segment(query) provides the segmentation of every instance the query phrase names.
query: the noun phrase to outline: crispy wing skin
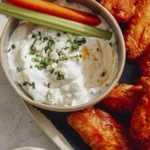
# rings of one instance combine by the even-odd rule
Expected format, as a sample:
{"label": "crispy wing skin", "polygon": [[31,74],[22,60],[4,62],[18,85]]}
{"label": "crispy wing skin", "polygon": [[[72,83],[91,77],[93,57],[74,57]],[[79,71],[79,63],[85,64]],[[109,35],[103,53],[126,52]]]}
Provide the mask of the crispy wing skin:
{"label": "crispy wing skin", "polygon": [[89,146],[92,147],[93,150],[130,150],[133,148],[132,147],[129,142],[126,135],[126,131],[124,127],[119,123],[109,114],[101,110],[100,110],[93,108],[89,108],[84,110],[71,113],[68,117],[67,119],[68,123],[72,126]]}
{"label": "crispy wing skin", "polygon": [[143,76],[150,77],[150,50],[148,49],[142,56],[140,60],[139,61],[139,68],[141,76]]}
{"label": "crispy wing skin", "polygon": [[99,0],[99,3],[103,5],[115,18],[118,22],[122,22],[123,23],[128,21],[133,15],[135,11],[135,5],[134,5],[136,1],[134,0]]}
{"label": "crispy wing skin", "polygon": [[143,0],[142,2],[137,5],[135,13],[131,19],[124,33],[124,37],[127,51],[127,58],[132,61],[135,61],[139,59],[142,54],[146,51],[150,43],[150,27],[149,29],[150,21],[150,0]]}
{"label": "crispy wing skin", "polygon": [[143,87],[142,91],[144,95],[141,99],[131,118],[130,123],[130,128],[129,130],[130,136],[135,146],[141,150],[149,150],[150,148],[150,78],[148,77],[142,77],[140,81]]}
{"label": "crispy wing skin", "polygon": [[142,98],[139,105],[138,105],[131,118],[130,125],[130,127],[129,132],[132,140],[135,146],[141,150],[149,150],[150,148],[150,93],[146,93]]}
{"label": "crispy wing skin", "polygon": [[141,85],[137,85],[133,86],[135,85],[125,84],[118,84],[111,92],[108,96],[101,101],[100,104],[106,107],[115,112],[127,114],[132,114],[135,109],[137,106],[141,97],[142,93],[141,94],[142,87]]}
{"label": "crispy wing skin", "polygon": [[150,78],[148,77],[142,76],[139,80],[139,84],[142,85],[142,95],[147,94],[145,93],[150,93]]}

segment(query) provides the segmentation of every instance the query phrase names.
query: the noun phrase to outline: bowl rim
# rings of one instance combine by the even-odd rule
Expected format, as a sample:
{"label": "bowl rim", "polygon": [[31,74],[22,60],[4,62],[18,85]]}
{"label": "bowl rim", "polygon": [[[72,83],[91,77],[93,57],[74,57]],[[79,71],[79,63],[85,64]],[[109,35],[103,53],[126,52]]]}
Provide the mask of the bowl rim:
{"label": "bowl rim", "polygon": [[13,149],[14,150],[46,150],[46,149],[35,147],[21,147]]}
{"label": "bowl rim", "polygon": [[[21,98],[27,102],[37,107],[47,110],[55,111],[60,112],[68,112],[75,111],[87,108],[88,107],[90,107],[98,103],[99,102],[109,94],[117,84],[122,75],[125,64],[126,55],[125,51],[125,45],[123,35],[121,30],[117,22],[113,16],[100,4],[97,2],[93,0],[92,1],[96,8],[97,7],[103,12],[104,12],[109,19],[112,24],[113,24],[115,29],[117,33],[118,38],[120,39],[119,42],[121,50],[121,57],[119,66],[120,65],[115,79],[113,81],[107,90],[101,95],[97,98],[86,103],[80,104],[82,105],[72,106],[61,106],[44,104],[33,100],[19,89],[15,83],[11,78],[6,68],[4,58],[4,49],[3,51],[4,46],[6,33],[10,26],[13,21],[17,20],[19,19],[10,18],[3,30],[0,43],[0,59],[2,68],[7,78],[12,86]],[[92,0],[88,0],[90,1]]]}

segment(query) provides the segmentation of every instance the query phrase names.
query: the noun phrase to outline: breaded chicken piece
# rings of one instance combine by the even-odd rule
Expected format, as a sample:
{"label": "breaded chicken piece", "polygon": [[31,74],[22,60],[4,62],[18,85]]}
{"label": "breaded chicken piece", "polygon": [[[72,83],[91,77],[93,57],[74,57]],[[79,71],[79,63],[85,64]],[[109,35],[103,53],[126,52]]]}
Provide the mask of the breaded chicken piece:
{"label": "breaded chicken piece", "polygon": [[134,144],[138,149],[143,150],[150,150],[150,78],[146,77],[143,77],[141,81],[143,88],[144,95],[141,99],[139,104],[135,110],[131,118],[130,122],[130,126],[129,131],[131,139]]}
{"label": "breaded chicken piece", "polygon": [[139,85],[123,84],[118,84],[111,92],[109,95],[100,102],[100,105],[102,105],[110,109],[111,111],[121,113],[128,114],[132,114],[135,109],[137,106],[141,97],[142,93],[141,94],[142,87],[143,86]]}
{"label": "breaded chicken piece", "polygon": [[73,129],[77,131],[77,132],[90,147],[92,147],[93,150],[131,150],[133,149],[129,142],[127,137],[125,128],[119,123],[109,114],[101,110],[93,108],[89,108],[84,110],[71,113],[68,117],[67,119],[68,123],[72,126]]}
{"label": "breaded chicken piece", "polygon": [[140,75],[143,76],[150,77],[150,50],[148,49],[142,56],[140,60],[139,61],[139,65]]}
{"label": "breaded chicken piece", "polygon": [[150,91],[150,77],[147,77],[143,76],[139,79],[139,83],[142,87],[142,92],[141,90],[143,96],[145,93],[149,93]]}
{"label": "breaded chicken piece", "polygon": [[139,59],[142,54],[146,51],[150,43],[150,26],[149,28],[150,22],[150,0],[143,0],[142,2],[137,5],[135,13],[129,23],[124,33],[124,37],[126,46],[127,54],[127,58],[131,61],[135,61]]}
{"label": "breaded chicken piece", "polygon": [[114,17],[118,22],[122,22],[123,23],[128,21],[133,15],[135,11],[135,5],[134,5],[136,1],[137,0],[99,0],[99,3],[105,7]]}

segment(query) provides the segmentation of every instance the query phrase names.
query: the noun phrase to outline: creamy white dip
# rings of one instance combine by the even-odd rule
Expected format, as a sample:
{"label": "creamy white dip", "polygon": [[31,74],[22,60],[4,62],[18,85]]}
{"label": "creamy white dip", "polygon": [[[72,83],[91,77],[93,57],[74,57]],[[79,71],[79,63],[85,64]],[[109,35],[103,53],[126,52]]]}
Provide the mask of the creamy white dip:
{"label": "creamy white dip", "polygon": [[[8,65],[13,78],[23,89],[32,99],[38,102],[47,104],[51,105],[68,106],[73,106],[88,102],[102,94],[111,83],[114,79],[117,73],[118,64],[118,51],[116,47],[116,40],[114,34],[111,39],[112,40],[108,40],[92,37],[78,36],[63,32],[58,31],[26,22],[22,22],[14,31],[11,37],[8,48],[7,52],[8,60]],[[71,5],[65,2],[66,6],[81,10],[93,13],[87,8],[75,3]],[[98,26],[104,29],[110,29],[109,25],[101,17],[102,23]]]}

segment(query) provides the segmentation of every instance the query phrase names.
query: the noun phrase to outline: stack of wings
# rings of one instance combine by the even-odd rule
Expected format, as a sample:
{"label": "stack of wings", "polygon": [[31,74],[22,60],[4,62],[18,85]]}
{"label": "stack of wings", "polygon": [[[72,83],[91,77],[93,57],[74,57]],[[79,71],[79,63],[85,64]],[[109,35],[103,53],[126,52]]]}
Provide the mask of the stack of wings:
{"label": "stack of wings", "polygon": [[[67,119],[69,124],[73,129],[77,131],[84,141],[86,143],[94,150],[131,150],[135,149],[142,150],[150,150],[150,0],[99,0],[99,3],[103,5],[114,17],[118,23],[125,23],[127,24],[126,28],[124,32],[124,38],[126,46],[126,51],[127,59],[132,63],[138,64],[140,75],[139,79],[135,85],[123,83],[117,85],[108,96],[99,103],[99,105],[107,109],[97,109],[93,107],[83,110],[75,112],[70,113]],[[131,117],[129,117],[129,126],[124,125],[115,118],[110,112],[114,112],[122,115],[126,114]],[[107,111],[104,110],[111,110]]]}

